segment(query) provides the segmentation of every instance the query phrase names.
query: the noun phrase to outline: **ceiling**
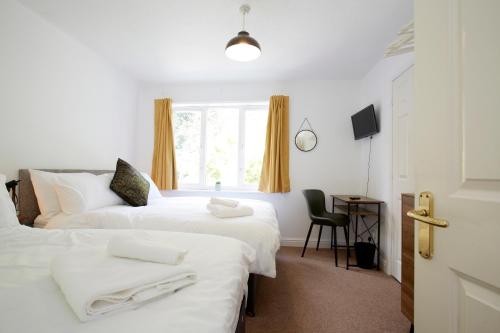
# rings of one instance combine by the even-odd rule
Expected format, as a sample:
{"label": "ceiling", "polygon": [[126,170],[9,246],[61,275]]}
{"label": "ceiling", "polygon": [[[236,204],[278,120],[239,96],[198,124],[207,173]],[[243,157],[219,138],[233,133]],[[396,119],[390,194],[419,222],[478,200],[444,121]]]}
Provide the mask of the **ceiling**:
{"label": "ceiling", "polygon": [[[297,79],[361,79],[373,65],[383,57],[384,49],[395,37],[399,29],[413,18],[413,0],[407,0],[178,0],[18,0],[23,4],[116,65],[124,69],[138,80],[156,82],[292,80]],[[250,63],[238,63],[225,58],[224,51],[225,43],[241,29],[241,16],[238,8],[245,2],[253,7],[247,18],[247,31],[262,44],[262,57]]]}

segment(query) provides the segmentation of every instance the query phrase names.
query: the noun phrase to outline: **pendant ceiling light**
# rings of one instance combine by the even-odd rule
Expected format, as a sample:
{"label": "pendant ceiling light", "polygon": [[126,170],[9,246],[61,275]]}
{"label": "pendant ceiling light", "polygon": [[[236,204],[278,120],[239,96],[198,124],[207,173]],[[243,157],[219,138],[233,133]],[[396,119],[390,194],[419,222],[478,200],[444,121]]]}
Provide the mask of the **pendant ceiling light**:
{"label": "pendant ceiling light", "polygon": [[261,54],[261,49],[259,43],[253,38],[250,35],[245,29],[245,16],[250,10],[250,6],[246,4],[240,7],[240,11],[243,17],[242,31],[239,32],[237,36],[233,38],[227,43],[225,53],[227,57],[233,60],[238,61],[245,62],[254,60],[258,58]]}

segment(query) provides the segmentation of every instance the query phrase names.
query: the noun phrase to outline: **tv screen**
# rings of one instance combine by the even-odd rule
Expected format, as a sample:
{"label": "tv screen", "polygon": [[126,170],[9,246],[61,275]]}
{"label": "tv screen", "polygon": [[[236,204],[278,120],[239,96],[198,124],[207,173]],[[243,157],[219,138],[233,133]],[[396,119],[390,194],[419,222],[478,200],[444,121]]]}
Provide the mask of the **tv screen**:
{"label": "tv screen", "polygon": [[369,105],[369,106],[351,116],[355,140],[356,140],[371,136],[379,132],[376,118],[375,114],[374,105]]}

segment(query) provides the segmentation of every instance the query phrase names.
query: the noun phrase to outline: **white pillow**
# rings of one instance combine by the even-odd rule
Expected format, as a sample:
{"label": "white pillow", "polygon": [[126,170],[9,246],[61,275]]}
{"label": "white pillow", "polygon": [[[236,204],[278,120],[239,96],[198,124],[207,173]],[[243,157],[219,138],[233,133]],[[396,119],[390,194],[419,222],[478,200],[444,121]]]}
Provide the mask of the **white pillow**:
{"label": "white pillow", "polygon": [[62,211],[67,214],[77,214],[85,212],[87,205],[85,199],[81,193],[76,189],[72,187],[61,184],[54,184],[54,189],[57,195]]}
{"label": "white pillow", "polygon": [[61,212],[61,208],[55,191],[53,186],[57,181],[57,174],[53,173],[36,170],[30,170],[31,179],[38,204],[42,217],[49,218],[54,216]]}
{"label": "white pillow", "polygon": [[59,202],[63,211],[67,213],[72,212],[78,212],[85,211],[110,206],[123,204],[123,200],[110,189],[110,185],[113,175],[110,173],[97,176],[89,173],[68,173],[64,174],[58,174],[58,184],[67,188],[59,188]]}
{"label": "white pillow", "polygon": [[144,172],[141,172],[142,176],[150,183],[150,187],[148,197],[148,204],[150,200],[160,198],[163,196],[154,182],[148,174]]}
{"label": "white pillow", "polygon": [[17,216],[15,207],[9,194],[5,186],[6,178],[4,175],[0,174],[0,228],[3,228],[15,226],[19,226],[19,222]]}
{"label": "white pillow", "polygon": [[98,184],[96,187],[96,194],[94,198],[94,202],[95,208],[97,208],[115,205],[124,205],[125,203],[115,192],[110,189],[110,184],[114,176],[114,173],[101,174],[103,175],[96,176],[96,180]]}
{"label": "white pillow", "polygon": [[[62,211],[69,214],[90,210],[107,206],[123,204],[123,200],[114,193],[109,187],[113,174],[110,173],[97,176],[89,173],[54,173],[35,170],[30,170],[31,178],[41,213],[44,218],[50,218],[58,214]],[[59,193],[56,193],[55,184],[68,188],[59,188]],[[81,197],[74,193],[79,193]],[[63,203],[66,206],[62,207]]]}

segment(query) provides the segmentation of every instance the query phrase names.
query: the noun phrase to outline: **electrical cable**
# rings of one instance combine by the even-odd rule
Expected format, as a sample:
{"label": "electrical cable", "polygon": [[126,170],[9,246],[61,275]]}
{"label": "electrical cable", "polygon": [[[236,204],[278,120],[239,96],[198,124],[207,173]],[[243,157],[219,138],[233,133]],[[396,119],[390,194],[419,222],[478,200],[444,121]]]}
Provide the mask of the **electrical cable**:
{"label": "electrical cable", "polygon": [[366,188],[365,196],[367,197],[368,195],[369,184],[370,178],[370,167],[371,159],[372,141],[372,136],[370,136],[369,152],[368,157],[367,177]]}

